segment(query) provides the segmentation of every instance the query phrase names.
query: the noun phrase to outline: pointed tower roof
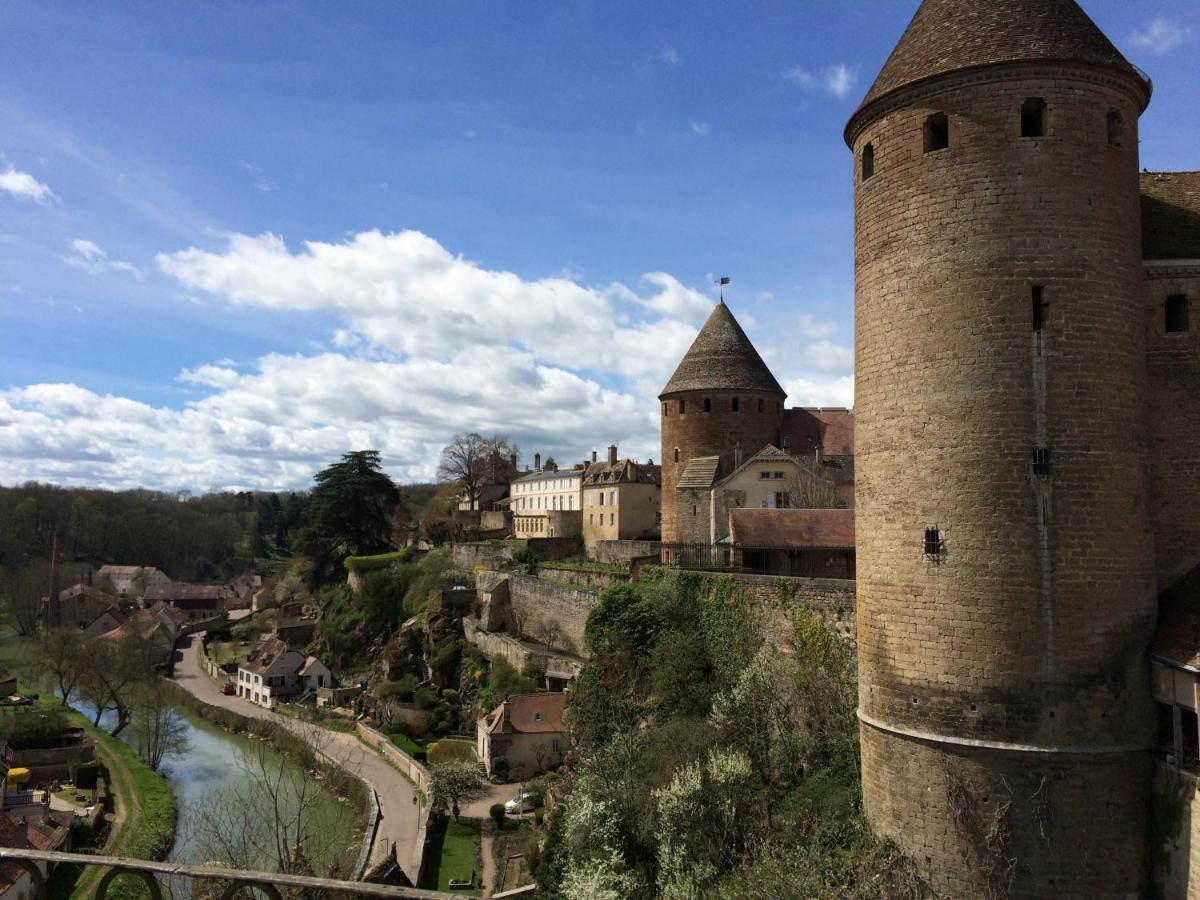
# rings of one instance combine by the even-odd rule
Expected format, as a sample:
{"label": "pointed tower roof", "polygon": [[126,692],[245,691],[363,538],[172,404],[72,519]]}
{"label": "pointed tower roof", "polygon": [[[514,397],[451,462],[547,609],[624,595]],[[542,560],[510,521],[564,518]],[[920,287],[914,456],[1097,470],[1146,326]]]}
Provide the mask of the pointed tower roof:
{"label": "pointed tower roof", "polygon": [[1075,0],[924,0],[851,122],[869,105],[888,95],[922,81],[962,70],[1014,62],[1071,62],[1116,68],[1138,79],[1149,93],[1149,79],[1131,65]]}
{"label": "pointed tower roof", "polygon": [[770,392],[786,395],[722,299],[714,309],[663,391],[661,396],[684,391],[739,389]]}

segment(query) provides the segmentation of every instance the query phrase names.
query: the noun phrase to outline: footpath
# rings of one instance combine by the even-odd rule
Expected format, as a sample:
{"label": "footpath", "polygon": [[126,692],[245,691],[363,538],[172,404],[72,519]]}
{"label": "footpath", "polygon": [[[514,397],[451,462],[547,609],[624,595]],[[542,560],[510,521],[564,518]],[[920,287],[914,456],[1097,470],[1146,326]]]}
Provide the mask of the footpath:
{"label": "footpath", "polygon": [[[323,742],[320,751],[345,771],[360,778],[375,790],[379,800],[380,816],[376,839],[368,863],[373,866],[390,859],[394,847],[396,859],[415,885],[419,873],[408,871],[414,858],[421,816],[421,798],[415,786],[381,756],[369,748],[354,734],[320,729]],[[227,709],[245,717],[270,721],[307,740],[313,725],[282,716],[241,698],[223,694],[214,680],[203,671],[200,655],[203,632],[181,641],[182,655],[175,668],[175,682],[203,703]]]}

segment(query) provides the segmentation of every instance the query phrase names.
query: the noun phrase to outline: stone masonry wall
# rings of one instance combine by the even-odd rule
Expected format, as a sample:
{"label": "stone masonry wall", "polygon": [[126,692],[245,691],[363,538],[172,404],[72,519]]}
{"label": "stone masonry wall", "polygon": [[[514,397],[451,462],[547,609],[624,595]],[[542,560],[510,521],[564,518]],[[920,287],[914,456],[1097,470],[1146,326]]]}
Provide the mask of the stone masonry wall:
{"label": "stone masonry wall", "polygon": [[562,637],[555,642],[558,648],[579,655],[586,655],[584,632],[587,618],[597,601],[596,593],[549,584],[534,577],[512,573],[509,577],[509,601],[512,614],[523,636],[538,641],[538,622],[555,622],[561,630]]}
{"label": "stone masonry wall", "polygon": [[599,541],[592,550],[592,556],[595,561],[609,564],[628,565],[635,559],[647,557],[658,557],[661,543],[657,541],[620,540],[622,541]]}
{"label": "stone masonry wall", "polygon": [[1154,777],[1154,789],[1163,800],[1160,814],[1178,813],[1178,819],[1161,823],[1168,834],[1165,846],[1158,849],[1160,854],[1154,875],[1159,897],[1163,900],[1193,900],[1200,895],[1200,799],[1197,795],[1198,781],[1196,775],[1181,770],[1164,762],[1158,762]]}
{"label": "stone masonry wall", "polygon": [[[749,603],[769,642],[776,646],[785,646],[792,634],[792,613],[798,609],[806,609],[815,613],[842,638],[853,646],[856,638],[855,582],[826,579],[814,579],[735,574],[730,576]],[[698,573],[714,586],[720,575],[706,573]]]}
{"label": "stone masonry wall", "polygon": [[564,582],[581,586],[601,589],[619,584],[629,584],[633,577],[627,573],[603,572],[554,568],[552,563],[548,565],[538,565],[538,575],[553,581]]}
{"label": "stone masonry wall", "polygon": [[[1012,897],[1127,897],[1141,894],[1153,711],[1145,653],[1155,613],[1153,558],[1142,469],[1145,452],[1145,318],[1138,175],[1138,100],[1131,82],[1093,70],[1048,64],[971,73],[920,85],[854,136],[856,224],[856,477],[859,657],[865,806],[876,829],[896,840],[936,890],[957,899],[988,896],[991,864],[962,856],[952,838],[963,815],[1012,798]],[[1021,106],[1030,97],[1046,101],[1045,136],[1021,137]],[[948,115],[950,147],[925,153],[921,135],[932,114]],[[1120,112],[1126,131],[1119,147],[1107,143],[1108,112]],[[858,166],[867,143],[874,149],[874,176],[863,182]],[[1031,463],[1036,449],[1049,451],[1048,472],[1038,474]],[[1034,328],[1035,288],[1042,292],[1043,325]],[[925,553],[925,529],[936,529],[935,553]]]}

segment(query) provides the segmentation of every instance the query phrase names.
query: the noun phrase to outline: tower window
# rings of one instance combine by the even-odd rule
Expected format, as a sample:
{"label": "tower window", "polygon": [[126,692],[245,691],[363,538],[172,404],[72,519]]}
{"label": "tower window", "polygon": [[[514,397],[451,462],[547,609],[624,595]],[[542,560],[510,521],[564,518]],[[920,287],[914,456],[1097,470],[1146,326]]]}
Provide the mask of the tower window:
{"label": "tower window", "polygon": [[1032,321],[1034,332],[1040,332],[1044,327],[1048,310],[1044,295],[1044,289],[1041,285],[1032,287]]}
{"label": "tower window", "polygon": [[760,397],[757,402],[758,412],[760,413],[764,412],[764,400]]}
{"label": "tower window", "polygon": [[1181,295],[1167,297],[1164,305],[1165,317],[1165,332],[1170,333],[1180,333],[1189,331],[1189,310],[1188,297]]}
{"label": "tower window", "polygon": [[1123,141],[1124,125],[1123,117],[1119,111],[1115,110],[1111,110],[1107,116],[1107,139],[1110,146],[1117,147],[1121,146]]}
{"label": "tower window", "polygon": [[737,397],[733,397],[731,403],[731,409],[733,413],[737,413],[740,411],[739,407],[740,403],[740,399]]}
{"label": "tower window", "polygon": [[1037,447],[1032,452],[1032,467],[1034,475],[1041,477],[1049,477],[1052,473],[1051,456],[1050,449],[1045,447]]}
{"label": "tower window", "polygon": [[712,406],[711,398],[704,398],[703,402],[703,406],[704,412],[708,413],[711,412]]}
{"label": "tower window", "polygon": [[924,532],[924,552],[926,556],[934,557],[941,556],[943,545],[939,527],[927,527]]}
{"label": "tower window", "polygon": [[673,452],[673,462],[678,463],[680,459],[680,450],[676,447]]}
{"label": "tower window", "polygon": [[680,415],[685,414],[686,410],[686,401],[681,398],[678,402],[678,410]]}
{"label": "tower window", "polygon": [[861,162],[861,178],[864,182],[872,178],[875,173],[875,155],[873,145],[869,143],[863,148]]}
{"label": "tower window", "polygon": [[665,403],[663,405],[663,416],[665,417],[669,415],[669,404]]}
{"label": "tower window", "polygon": [[1046,102],[1040,98],[1029,98],[1021,105],[1021,137],[1026,138],[1039,138],[1045,136]]}
{"label": "tower window", "polygon": [[928,153],[946,149],[950,146],[950,138],[949,121],[947,115],[943,113],[938,113],[929,116],[925,122],[923,131],[924,139],[924,152]]}

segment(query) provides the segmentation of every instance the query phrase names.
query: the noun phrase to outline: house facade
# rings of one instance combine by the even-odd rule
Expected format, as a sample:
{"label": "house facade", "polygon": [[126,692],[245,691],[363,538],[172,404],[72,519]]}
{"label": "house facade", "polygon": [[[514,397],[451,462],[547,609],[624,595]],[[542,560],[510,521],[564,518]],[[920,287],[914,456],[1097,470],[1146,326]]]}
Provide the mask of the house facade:
{"label": "house facade", "polygon": [[267,708],[273,708],[277,702],[294,699],[308,692],[332,686],[331,671],[315,656],[307,656],[289,648],[285,642],[277,638],[267,638],[250,656],[248,660],[239,667],[236,685],[238,696]]}
{"label": "house facade", "polygon": [[516,538],[540,538],[563,537],[573,534],[579,534],[582,526],[582,488],[585,469],[582,464],[565,471],[552,467],[525,475],[513,481],[510,487],[509,505],[513,518],[513,533]]}
{"label": "house facade", "polygon": [[582,534],[589,553],[598,541],[646,539],[658,536],[661,520],[661,468],[650,461],[643,464],[630,459],[618,459],[617,446],[609,446],[606,461],[594,461],[585,468],[582,480]]}
{"label": "house facade", "polygon": [[180,610],[189,622],[214,618],[224,615],[228,608],[238,600],[238,593],[233,589],[224,585],[199,585],[171,582],[164,585],[156,585],[147,589],[143,597],[143,603],[148,607],[158,603],[162,603]]}
{"label": "house facade", "polygon": [[118,594],[123,597],[143,592],[154,586],[160,586],[170,583],[170,578],[163,572],[155,567],[146,566],[104,565],[96,573],[96,579],[105,579],[111,584]]}
{"label": "house facade", "polygon": [[567,694],[546,692],[513,696],[477,721],[477,755],[490,776],[496,761],[501,756],[507,763],[509,780],[522,780],[561,765],[567,741],[563,719]]}

